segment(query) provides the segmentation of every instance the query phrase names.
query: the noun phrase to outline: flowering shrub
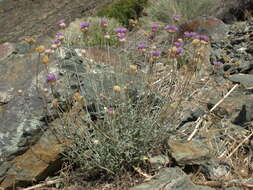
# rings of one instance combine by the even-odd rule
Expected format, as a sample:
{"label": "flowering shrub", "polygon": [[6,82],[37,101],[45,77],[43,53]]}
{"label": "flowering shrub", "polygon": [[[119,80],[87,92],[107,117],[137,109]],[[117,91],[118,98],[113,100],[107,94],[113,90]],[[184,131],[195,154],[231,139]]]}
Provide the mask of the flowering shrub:
{"label": "flowering shrub", "polygon": [[102,46],[107,45],[112,46],[118,43],[118,40],[116,35],[115,34],[114,30],[115,28],[119,28],[122,26],[114,19],[110,19],[95,17],[89,17],[84,21],[77,21],[73,23],[66,29],[65,34],[65,43],[68,45],[73,45],[94,46]]}

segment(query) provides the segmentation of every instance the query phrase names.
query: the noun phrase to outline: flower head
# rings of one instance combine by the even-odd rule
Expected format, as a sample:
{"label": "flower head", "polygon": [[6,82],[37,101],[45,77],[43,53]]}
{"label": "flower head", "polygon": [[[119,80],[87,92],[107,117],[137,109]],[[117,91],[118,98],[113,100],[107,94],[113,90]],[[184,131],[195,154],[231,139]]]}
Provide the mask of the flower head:
{"label": "flower head", "polygon": [[159,25],[157,24],[151,24],[152,33],[153,32],[154,32],[158,31],[159,27]]}
{"label": "flower head", "polygon": [[184,31],[184,36],[188,38],[192,38],[196,36],[198,34],[194,32],[190,32],[186,31],[185,33]]}
{"label": "flower head", "polygon": [[185,44],[182,42],[177,41],[173,43],[175,44],[174,45],[178,48],[183,46]]}
{"label": "flower head", "polygon": [[66,27],[65,20],[63,19],[58,22],[59,26],[63,28]]}
{"label": "flower head", "polygon": [[125,41],[126,39],[126,34],[124,33],[118,33],[117,36],[120,42],[121,41]]}
{"label": "flower head", "polygon": [[147,45],[143,43],[138,45],[138,50],[143,51],[145,51],[147,47]]}
{"label": "flower head", "polygon": [[205,35],[196,35],[195,38],[201,40],[205,41],[206,42],[210,41],[209,40],[209,37]]}
{"label": "flower head", "polygon": [[153,57],[159,57],[161,55],[161,51],[157,50],[155,50],[151,51],[152,58]]}
{"label": "flower head", "polygon": [[176,21],[179,21],[181,17],[181,15],[174,15],[176,14],[172,15],[172,19]]}
{"label": "flower head", "polygon": [[176,51],[176,54],[174,55],[179,56],[183,55],[184,51],[185,50],[181,47],[178,47]]}
{"label": "flower head", "polygon": [[127,29],[123,27],[121,28],[117,28],[113,30],[117,33],[126,33],[127,31]]}
{"label": "flower head", "polygon": [[48,74],[46,78],[46,82],[50,84],[54,84],[56,82],[57,78],[55,74]]}
{"label": "flower head", "polygon": [[41,45],[37,47],[36,50],[37,53],[43,53],[45,51],[45,47],[42,45]]}
{"label": "flower head", "polygon": [[168,31],[169,32],[174,32],[178,31],[178,28],[176,26],[172,25],[167,25],[167,27],[166,25],[164,29]]}
{"label": "flower head", "polygon": [[60,40],[63,40],[64,38],[64,34],[60,32],[57,32],[56,34],[56,38]]}
{"label": "flower head", "polygon": [[153,40],[155,40],[156,36],[151,34],[151,35],[148,36],[148,39],[152,41]]}
{"label": "flower head", "polygon": [[108,20],[104,19],[103,18],[100,22],[100,25],[103,27],[107,27],[108,25]]}
{"label": "flower head", "polygon": [[88,30],[89,26],[90,26],[90,22],[87,21],[85,22],[80,23],[80,27],[82,31],[84,31]]}

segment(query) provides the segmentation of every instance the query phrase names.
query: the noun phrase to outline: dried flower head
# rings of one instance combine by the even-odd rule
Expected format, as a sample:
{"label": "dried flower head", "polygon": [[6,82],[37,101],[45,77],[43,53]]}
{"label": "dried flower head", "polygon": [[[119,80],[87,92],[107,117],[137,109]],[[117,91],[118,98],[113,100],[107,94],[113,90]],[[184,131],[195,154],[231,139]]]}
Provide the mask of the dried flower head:
{"label": "dried flower head", "polygon": [[132,71],[136,72],[137,70],[137,65],[130,65],[129,67],[131,71]]}
{"label": "dried flower head", "polygon": [[121,87],[117,85],[113,86],[113,88],[114,92],[119,93],[121,92]]}
{"label": "dried flower head", "polygon": [[37,41],[35,39],[31,38],[26,38],[24,39],[26,43],[30,44],[30,45],[35,43]]}
{"label": "dried flower head", "polygon": [[42,45],[41,45],[37,47],[36,50],[37,53],[44,53],[45,49],[46,48]]}
{"label": "dried flower head", "polygon": [[49,60],[49,58],[46,54],[45,56],[43,56],[41,60],[43,62],[41,63],[48,64]]}

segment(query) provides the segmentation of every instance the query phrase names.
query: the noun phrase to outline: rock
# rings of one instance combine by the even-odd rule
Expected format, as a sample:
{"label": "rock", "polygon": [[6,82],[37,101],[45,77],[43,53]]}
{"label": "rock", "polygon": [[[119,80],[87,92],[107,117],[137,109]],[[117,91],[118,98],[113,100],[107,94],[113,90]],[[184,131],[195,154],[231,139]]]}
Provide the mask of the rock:
{"label": "rock", "polygon": [[200,142],[196,141],[186,142],[182,142],[169,140],[168,143],[167,142],[170,152],[170,154],[177,164],[182,165],[192,165],[197,164],[204,163],[210,160],[211,158],[211,151],[205,146]]}
{"label": "rock", "polygon": [[158,175],[154,177],[151,181],[138,185],[130,189],[131,190],[158,190],[162,189],[167,190],[186,190],[184,189],[191,190],[213,190],[213,188],[195,185],[192,183],[188,176],[186,176],[182,170],[180,168],[176,167],[177,168],[164,168],[160,170]]}
{"label": "rock", "polygon": [[184,33],[184,32],[188,31],[189,32],[196,32],[199,34],[205,35],[209,36],[212,40],[217,41],[224,39],[228,30],[227,26],[220,20],[216,18],[212,17],[200,17],[193,20],[180,25],[179,30],[179,36],[182,37]]}
{"label": "rock", "polygon": [[168,156],[162,155],[156,155],[158,156],[154,156],[149,159],[149,161],[152,167],[157,168],[162,167],[168,164],[169,162],[170,164],[170,160]]}
{"label": "rock", "polygon": [[[7,43],[0,44],[0,61],[4,60],[6,58],[12,54],[15,50],[15,48],[13,44],[11,43],[5,42]],[[0,63],[1,65],[1,61]]]}
{"label": "rock", "polygon": [[253,75],[245,74],[235,74],[228,77],[229,80],[234,82],[239,83],[245,87],[247,89],[252,89],[253,87]]}

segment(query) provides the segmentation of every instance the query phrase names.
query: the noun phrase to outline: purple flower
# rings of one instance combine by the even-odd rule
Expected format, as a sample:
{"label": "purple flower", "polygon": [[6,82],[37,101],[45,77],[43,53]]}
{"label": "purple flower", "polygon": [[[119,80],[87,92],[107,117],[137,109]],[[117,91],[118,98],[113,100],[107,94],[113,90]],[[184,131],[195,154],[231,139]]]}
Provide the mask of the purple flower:
{"label": "purple flower", "polygon": [[166,25],[164,29],[168,31],[169,32],[175,32],[179,29],[175,26],[173,25],[167,25],[167,27]]}
{"label": "purple flower", "polygon": [[118,33],[117,36],[119,39],[125,39],[126,38],[126,34],[124,33]]}
{"label": "purple flower", "polygon": [[176,55],[180,56],[184,53],[184,49],[182,47],[178,47],[176,51]]}
{"label": "purple flower", "polygon": [[213,63],[212,61],[212,65],[216,66],[220,66],[224,63],[218,61],[214,61]]}
{"label": "purple flower", "polygon": [[154,57],[159,57],[161,55],[161,51],[157,50],[153,50],[152,52],[151,50],[151,55]]}
{"label": "purple flower", "polygon": [[84,22],[80,23],[80,28],[83,29],[88,29],[88,28],[90,24],[90,22]]}
{"label": "purple flower", "polygon": [[181,15],[172,15],[172,19],[175,19],[173,20],[178,21],[181,17]]}
{"label": "purple flower", "polygon": [[58,39],[54,39],[56,40],[52,40],[52,43],[58,45],[62,42]]}
{"label": "purple flower", "polygon": [[138,50],[144,51],[147,47],[147,45],[145,44],[139,44],[138,46]]}
{"label": "purple flower", "polygon": [[188,38],[192,38],[196,36],[198,34],[194,32],[190,32],[186,31],[185,33],[184,31],[184,36]]}
{"label": "purple flower", "polygon": [[63,40],[64,38],[64,34],[60,32],[57,32],[56,34],[56,38],[60,40]]}
{"label": "purple flower", "polygon": [[153,32],[156,32],[158,30],[159,26],[158,24],[151,24],[151,28]]}
{"label": "purple flower", "polygon": [[201,40],[205,41],[206,42],[210,41],[209,40],[209,37],[205,35],[196,35],[195,38]]}
{"label": "purple flower", "polygon": [[126,33],[127,31],[127,29],[125,28],[117,28],[113,30],[117,33]]}
{"label": "purple flower", "polygon": [[149,41],[150,40],[154,40],[156,37],[156,36],[151,34],[151,35],[148,36]]}
{"label": "purple flower", "polygon": [[55,74],[48,74],[46,78],[46,82],[48,83],[52,83],[56,82],[57,78]]}
{"label": "purple flower", "polygon": [[108,21],[106,19],[102,19],[100,23],[102,27],[104,27],[108,26]]}
{"label": "purple flower", "polygon": [[174,41],[174,45],[178,48],[183,46],[184,44],[185,43],[181,42],[176,41],[175,43]]}

